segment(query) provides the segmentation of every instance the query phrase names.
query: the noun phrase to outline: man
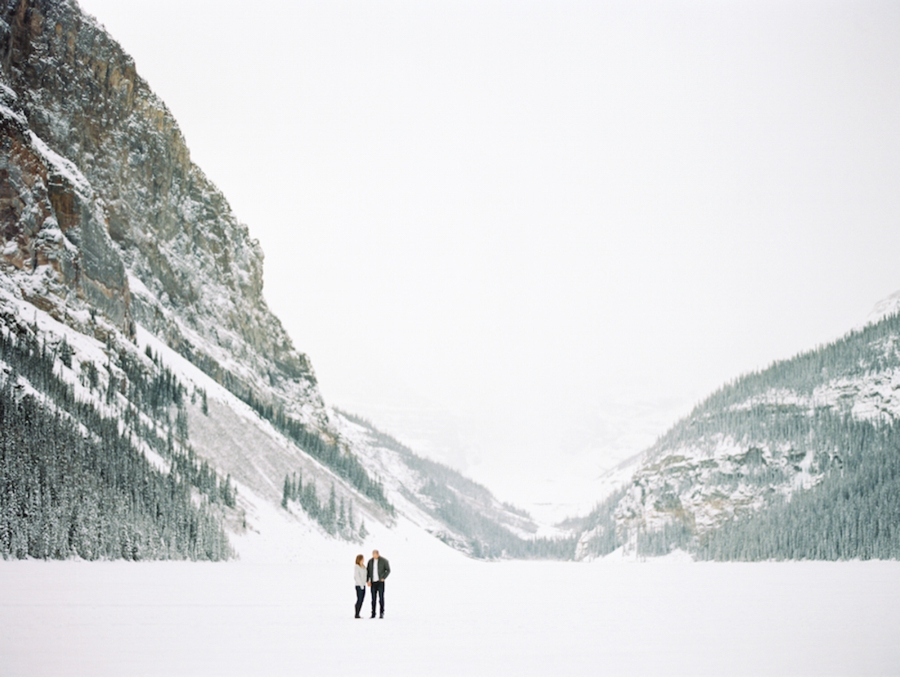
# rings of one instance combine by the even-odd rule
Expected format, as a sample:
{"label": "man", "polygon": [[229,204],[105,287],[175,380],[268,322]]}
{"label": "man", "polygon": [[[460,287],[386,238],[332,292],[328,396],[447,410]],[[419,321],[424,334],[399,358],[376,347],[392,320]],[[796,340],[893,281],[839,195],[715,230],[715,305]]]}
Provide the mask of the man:
{"label": "man", "polygon": [[370,618],[375,618],[376,612],[376,597],[380,595],[380,618],[384,618],[384,591],[385,581],[390,573],[390,566],[387,559],[380,557],[378,550],[373,550],[372,557],[367,564],[367,574],[368,584],[371,590],[372,613]]}

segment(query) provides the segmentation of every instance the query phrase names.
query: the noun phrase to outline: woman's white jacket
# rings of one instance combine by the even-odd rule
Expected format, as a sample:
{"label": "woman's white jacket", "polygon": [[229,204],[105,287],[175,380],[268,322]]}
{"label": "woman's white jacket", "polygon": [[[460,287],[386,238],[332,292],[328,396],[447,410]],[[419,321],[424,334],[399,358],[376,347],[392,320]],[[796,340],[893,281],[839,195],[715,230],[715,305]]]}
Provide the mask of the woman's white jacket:
{"label": "woman's white jacket", "polygon": [[367,572],[366,568],[356,564],[354,566],[354,578],[356,586],[365,587],[367,583]]}

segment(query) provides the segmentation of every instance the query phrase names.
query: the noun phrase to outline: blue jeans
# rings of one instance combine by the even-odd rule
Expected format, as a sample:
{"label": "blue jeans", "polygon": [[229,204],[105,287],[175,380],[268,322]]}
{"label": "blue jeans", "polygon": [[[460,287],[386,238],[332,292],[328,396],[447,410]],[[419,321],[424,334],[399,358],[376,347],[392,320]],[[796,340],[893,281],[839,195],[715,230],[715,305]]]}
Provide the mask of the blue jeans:
{"label": "blue jeans", "polygon": [[365,595],[365,587],[356,586],[356,591],[357,599],[355,609],[355,617],[358,618],[360,617],[360,612],[364,601]]}

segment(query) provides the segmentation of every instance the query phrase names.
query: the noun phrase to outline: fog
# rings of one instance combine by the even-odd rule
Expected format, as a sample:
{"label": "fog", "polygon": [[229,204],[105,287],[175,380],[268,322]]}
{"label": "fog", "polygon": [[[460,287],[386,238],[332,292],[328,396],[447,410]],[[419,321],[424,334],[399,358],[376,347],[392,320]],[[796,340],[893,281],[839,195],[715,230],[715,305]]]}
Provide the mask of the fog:
{"label": "fog", "polygon": [[639,451],[712,389],[738,375],[834,338],[861,322],[876,301],[900,288],[900,191],[900,4],[887,2],[269,2],[265,3],[84,0],[81,4],[112,32],[179,121],[194,159],[220,188],[266,252],[266,298],[302,351],[312,358],[326,400],[374,421],[424,453],[452,463],[513,502],[590,505],[593,477],[622,457]]}

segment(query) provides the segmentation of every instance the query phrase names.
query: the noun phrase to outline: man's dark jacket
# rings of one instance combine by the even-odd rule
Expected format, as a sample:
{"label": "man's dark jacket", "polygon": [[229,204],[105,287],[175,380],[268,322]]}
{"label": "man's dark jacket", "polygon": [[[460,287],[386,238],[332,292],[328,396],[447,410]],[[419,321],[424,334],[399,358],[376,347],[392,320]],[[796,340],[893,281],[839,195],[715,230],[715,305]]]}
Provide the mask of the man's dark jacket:
{"label": "man's dark jacket", "polygon": [[[384,581],[390,573],[390,566],[388,560],[381,556],[378,557],[378,579]],[[367,564],[367,579],[370,583],[373,579],[373,572],[374,558],[370,558]]]}

